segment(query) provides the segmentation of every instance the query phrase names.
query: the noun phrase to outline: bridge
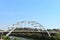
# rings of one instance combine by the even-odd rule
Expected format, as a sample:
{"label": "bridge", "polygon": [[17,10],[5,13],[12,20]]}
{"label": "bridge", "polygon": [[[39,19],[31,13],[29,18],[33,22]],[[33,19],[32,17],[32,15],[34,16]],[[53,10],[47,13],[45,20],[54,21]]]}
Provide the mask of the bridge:
{"label": "bridge", "polygon": [[[20,35],[26,35],[24,36],[29,35],[41,35],[46,36],[46,35],[50,37],[51,37],[51,34],[56,34],[57,32],[50,31],[50,32],[45,29],[44,26],[37,22],[33,21],[20,21],[22,22],[17,22],[17,23],[12,25],[12,29],[11,27],[10,32],[9,30],[5,31],[0,31],[1,35],[2,33],[6,35],[6,37],[10,35],[20,36],[18,35],[22,36]],[[28,30],[30,31],[26,30],[18,30],[20,31],[14,30],[17,28],[29,28],[36,29],[38,31]]]}

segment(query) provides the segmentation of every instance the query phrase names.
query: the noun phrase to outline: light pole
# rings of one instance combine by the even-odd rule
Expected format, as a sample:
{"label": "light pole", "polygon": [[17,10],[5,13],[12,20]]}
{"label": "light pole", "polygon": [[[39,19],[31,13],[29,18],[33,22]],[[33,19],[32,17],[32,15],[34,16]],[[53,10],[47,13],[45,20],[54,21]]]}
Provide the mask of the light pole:
{"label": "light pole", "polygon": [[3,30],[1,30],[1,40],[4,38],[2,38],[3,36]]}

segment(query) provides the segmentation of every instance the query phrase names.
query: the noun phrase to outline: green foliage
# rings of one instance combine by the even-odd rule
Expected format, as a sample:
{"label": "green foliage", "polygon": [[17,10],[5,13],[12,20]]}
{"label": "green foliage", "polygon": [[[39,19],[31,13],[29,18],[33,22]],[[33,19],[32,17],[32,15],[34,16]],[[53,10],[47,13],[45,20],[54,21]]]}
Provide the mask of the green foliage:
{"label": "green foliage", "polygon": [[57,35],[53,37],[60,40],[60,33],[59,34],[55,34]]}
{"label": "green foliage", "polygon": [[56,34],[58,35],[56,37],[60,39],[60,34]]}
{"label": "green foliage", "polygon": [[4,35],[3,39],[6,40],[10,40],[10,38],[9,37],[5,37]]}
{"label": "green foliage", "polygon": [[5,35],[2,35],[2,39],[6,40],[10,40],[10,37],[6,37]]}
{"label": "green foliage", "polygon": [[10,40],[10,38],[9,37],[5,37],[4,40]]}

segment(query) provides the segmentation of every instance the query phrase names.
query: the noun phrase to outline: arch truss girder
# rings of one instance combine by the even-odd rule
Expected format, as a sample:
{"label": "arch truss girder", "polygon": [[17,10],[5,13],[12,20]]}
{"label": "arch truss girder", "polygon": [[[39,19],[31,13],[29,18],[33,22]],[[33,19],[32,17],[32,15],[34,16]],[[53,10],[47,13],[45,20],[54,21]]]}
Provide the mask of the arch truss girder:
{"label": "arch truss girder", "polygon": [[6,36],[6,37],[10,35],[17,27],[28,27],[35,28],[39,31],[38,32],[42,31],[39,29],[45,30],[47,32],[48,36],[51,36],[49,32],[44,28],[44,26],[37,22],[33,21],[20,21],[22,22],[17,22],[17,23],[12,25],[13,27],[13,28]]}

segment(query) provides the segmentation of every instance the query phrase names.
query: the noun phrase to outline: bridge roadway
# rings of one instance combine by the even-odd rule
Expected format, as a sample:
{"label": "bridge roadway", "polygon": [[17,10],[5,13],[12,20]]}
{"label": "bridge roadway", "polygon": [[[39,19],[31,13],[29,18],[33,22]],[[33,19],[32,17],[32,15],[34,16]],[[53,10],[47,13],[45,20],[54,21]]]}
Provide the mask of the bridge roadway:
{"label": "bridge roadway", "polygon": [[[44,31],[39,31],[41,32],[35,31],[28,31],[22,30],[20,31],[13,31],[13,33],[47,33]],[[49,31],[50,34],[54,33],[53,34],[59,33],[55,31]],[[0,31],[0,33],[8,33],[10,31]]]}

